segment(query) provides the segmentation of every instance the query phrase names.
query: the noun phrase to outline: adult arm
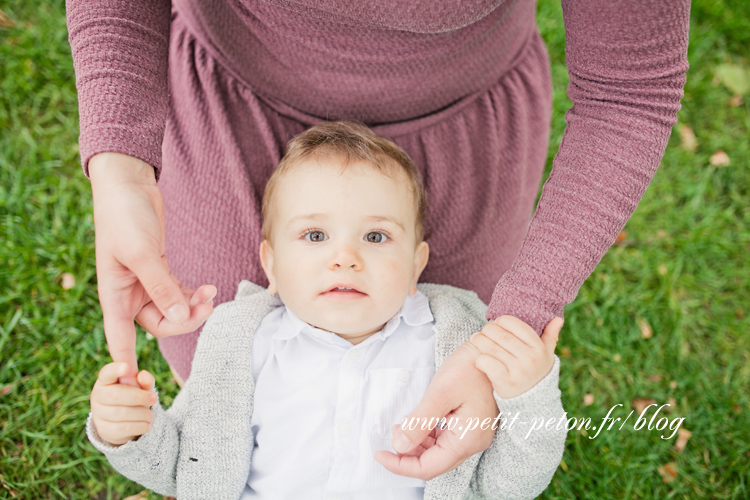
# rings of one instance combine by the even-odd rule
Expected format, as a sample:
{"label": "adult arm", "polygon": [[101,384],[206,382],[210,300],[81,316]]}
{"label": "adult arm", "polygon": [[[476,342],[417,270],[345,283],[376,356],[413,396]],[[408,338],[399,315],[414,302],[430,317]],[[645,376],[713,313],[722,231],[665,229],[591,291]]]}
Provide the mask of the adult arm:
{"label": "adult arm", "polygon": [[169,0],[66,0],[67,21],[78,90],[80,123],[80,153],[84,171],[88,177],[88,163],[92,156],[104,152],[117,152],[137,158],[156,168],[157,180],[161,166],[161,149],[168,105],[168,48],[171,4]]}
{"label": "adult arm", "polygon": [[104,318],[104,327],[113,361],[126,362],[131,369],[121,382],[134,385],[137,371],[134,317],[149,331],[159,331],[162,336],[171,334],[180,323],[196,329],[212,311],[210,299],[216,292],[214,287],[203,287],[195,294],[172,276],[165,258],[164,215],[161,193],[156,185],[161,165],[161,146],[167,111],[167,73],[170,8],[170,0],[68,0],[66,5],[69,36],[76,73],[81,130],[80,149],[84,173],[91,178],[96,236],[96,259],[99,296]]}
{"label": "adult arm", "polygon": [[687,68],[687,54],[690,0],[646,0],[616,1],[562,0],[566,34],[566,61],[570,77],[568,93],[573,105],[566,115],[567,127],[537,208],[515,262],[498,283],[487,312],[488,321],[502,315],[514,316],[529,324],[540,334],[554,316],[563,317],[563,307],[574,300],[580,287],[607,251],[632,214],[647,188],[663,155],[680,106]]}

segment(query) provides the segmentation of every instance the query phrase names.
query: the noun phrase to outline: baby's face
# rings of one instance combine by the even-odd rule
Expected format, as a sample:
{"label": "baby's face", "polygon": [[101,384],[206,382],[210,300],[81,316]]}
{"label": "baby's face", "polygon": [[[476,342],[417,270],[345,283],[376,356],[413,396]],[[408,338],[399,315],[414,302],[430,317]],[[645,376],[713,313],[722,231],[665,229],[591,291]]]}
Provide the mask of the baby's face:
{"label": "baby's face", "polygon": [[260,250],[262,263],[270,283],[269,291],[278,292],[285,305],[302,320],[318,328],[333,332],[355,345],[381,329],[386,322],[398,312],[408,294],[416,293],[417,280],[428,259],[427,243],[416,241],[416,208],[407,175],[401,171],[391,178],[364,162],[352,163],[342,174],[340,159],[303,161],[279,182],[273,205],[271,242],[263,241]]}

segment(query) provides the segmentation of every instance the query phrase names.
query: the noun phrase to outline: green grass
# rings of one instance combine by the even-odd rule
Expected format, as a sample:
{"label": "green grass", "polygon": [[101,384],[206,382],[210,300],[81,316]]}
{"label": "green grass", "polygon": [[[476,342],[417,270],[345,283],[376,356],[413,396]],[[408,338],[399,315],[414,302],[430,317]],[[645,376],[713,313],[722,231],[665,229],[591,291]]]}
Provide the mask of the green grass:
{"label": "green grass", "polygon": [[[626,417],[634,398],[651,398],[662,404],[673,398],[676,404],[668,418],[682,417],[692,436],[682,454],[674,450],[675,439],[663,441],[655,430],[612,429],[591,440],[592,432],[570,431],[564,461],[543,498],[750,498],[750,338],[748,334],[750,307],[750,94],[739,107],[728,104],[732,94],[714,78],[717,64],[749,65],[750,13],[743,0],[697,0],[693,2],[688,81],[679,121],[694,130],[699,147],[694,151],[683,149],[675,132],[656,177],[627,227],[625,243],[612,248],[566,311],[566,323],[558,350],[563,360],[561,386],[565,408],[571,416],[590,417],[595,426],[613,404],[624,404],[613,416]],[[121,498],[140,489],[115,473],[86,440],[83,427],[88,410],[88,395],[98,369],[108,361],[96,291],[92,211],[89,186],[80,169],[77,144],[78,124],[74,79],[62,1],[23,2],[11,0],[0,7],[17,25],[0,31],[0,314],[0,498]],[[539,23],[550,50],[555,84],[555,111],[548,167],[560,141],[567,107],[564,38],[559,2],[541,1]],[[167,395],[177,390],[155,344],[141,336],[138,345],[140,361],[154,372]],[[727,168],[713,167],[708,160],[716,150],[725,150],[732,162]],[[674,462],[678,476],[665,484],[657,469]],[[61,287],[61,273],[75,275],[76,286],[66,290]],[[654,335],[644,340],[639,325],[646,320]],[[583,405],[586,393],[594,396],[593,405]]]}

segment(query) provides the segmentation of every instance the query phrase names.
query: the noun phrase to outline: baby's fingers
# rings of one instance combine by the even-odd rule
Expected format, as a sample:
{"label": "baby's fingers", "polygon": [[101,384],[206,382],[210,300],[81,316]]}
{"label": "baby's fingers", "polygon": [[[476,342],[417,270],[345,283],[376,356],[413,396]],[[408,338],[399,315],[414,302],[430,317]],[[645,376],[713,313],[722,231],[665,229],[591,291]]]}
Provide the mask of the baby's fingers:
{"label": "baby's fingers", "polygon": [[117,384],[119,377],[124,376],[127,372],[128,368],[127,363],[121,362],[113,362],[104,366],[100,371],[95,385],[100,386],[107,386]]}
{"label": "baby's fingers", "polygon": [[104,420],[95,420],[94,424],[99,435],[104,440],[115,445],[120,445],[126,443],[132,439],[143,435],[149,432],[152,427],[150,423],[146,422],[112,422]]}
{"label": "baby's fingers", "polygon": [[151,407],[157,402],[157,396],[154,392],[120,384],[106,386],[97,384],[92,391],[91,398],[92,406],[94,402],[104,405],[113,406],[134,406]]}
{"label": "baby's fingers", "polygon": [[145,370],[143,370],[137,374],[136,378],[141,388],[142,389],[147,391],[154,392],[155,388],[155,380],[152,374]]}
{"label": "baby's fingers", "polygon": [[154,419],[154,414],[150,409],[142,406],[114,406],[104,405],[94,402],[92,404],[92,410],[97,419],[112,422],[142,422],[151,423]]}

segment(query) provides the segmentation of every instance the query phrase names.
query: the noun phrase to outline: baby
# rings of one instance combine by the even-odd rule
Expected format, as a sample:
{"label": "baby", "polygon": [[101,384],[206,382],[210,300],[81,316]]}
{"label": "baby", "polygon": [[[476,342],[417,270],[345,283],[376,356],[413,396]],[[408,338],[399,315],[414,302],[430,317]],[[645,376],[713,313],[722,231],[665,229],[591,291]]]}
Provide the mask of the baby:
{"label": "baby", "polygon": [[[444,285],[416,284],[428,260],[429,248],[424,239],[425,192],[413,162],[400,148],[356,123],[332,122],[315,126],[293,139],[265,189],[260,260],[270,283],[267,290],[247,281],[240,282],[235,300],[217,307],[199,338],[190,377],[168,411],[159,405],[151,374],[143,370],[137,376],[141,389],[117,383],[126,365],[114,362],[102,368],[91,395],[92,410],[87,425],[89,439],[123,475],[159,493],[184,499],[325,498],[371,499],[462,498],[469,492],[484,498],[533,498],[546,488],[561,460],[566,434],[565,426],[538,425],[564,416],[558,384],[559,361],[554,354],[557,331],[540,337],[524,322],[507,316],[488,324],[484,318],[486,307],[474,293]],[[480,353],[476,365],[491,381],[497,406],[506,420],[496,426],[493,444],[449,472],[426,481],[394,474],[400,458],[390,452],[393,429],[418,404],[438,367],[455,348],[470,339]],[[442,432],[461,432],[437,428],[412,456],[431,446]],[[555,319],[547,329],[559,331],[560,321]]]}

